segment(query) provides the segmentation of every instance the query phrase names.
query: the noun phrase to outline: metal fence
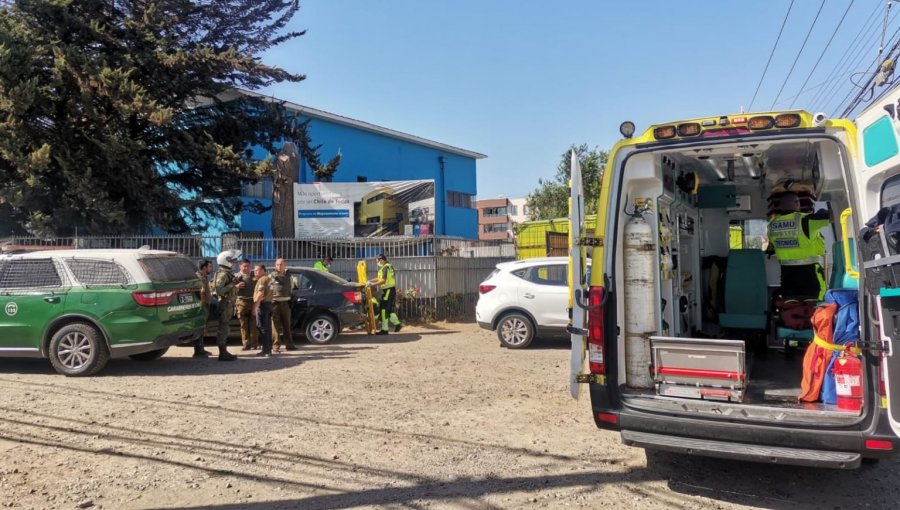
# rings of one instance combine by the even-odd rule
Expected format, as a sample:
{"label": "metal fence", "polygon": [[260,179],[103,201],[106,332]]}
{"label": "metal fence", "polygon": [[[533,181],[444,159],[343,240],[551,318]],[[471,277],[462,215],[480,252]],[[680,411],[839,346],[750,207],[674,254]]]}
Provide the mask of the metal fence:
{"label": "metal fence", "polygon": [[335,259],[329,271],[350,281],[358,280],[356,267],[359,260],[367,261],[368,278],[375,278],[374,256],[383,252],[395,269],[398,314],[405,320],[428,322],[436,320],[474,321],[479,285],[493,270],[497,264],[515,259],[515,246],[509,242],[469,240],[439,237],[417,237],[337,239],[292,239],[246,238],[234,233],[220,236],[149,236],[87,237],[44,239],[24,237],[8,238],[2,245],[4,252],[44,249],[87,249],[148,248],[179,252],[195,260],[206,258],[213,259],[223,249],[240,249],[245,257],[272,268],[275,258],[285,258],[289,266],[311,266],[327,254]]}

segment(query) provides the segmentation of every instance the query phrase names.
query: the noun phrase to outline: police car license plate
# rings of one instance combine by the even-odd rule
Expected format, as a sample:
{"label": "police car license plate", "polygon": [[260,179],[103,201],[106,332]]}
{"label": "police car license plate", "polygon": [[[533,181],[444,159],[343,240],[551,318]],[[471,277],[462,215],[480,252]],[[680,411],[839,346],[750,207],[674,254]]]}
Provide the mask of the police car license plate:
{"label": "police car license plate", "polygon": [[194,297],[193,293],[186,293],[182,294],[178,294],[178,302],[182,304],[184,304],[193,303],[195,298]]}

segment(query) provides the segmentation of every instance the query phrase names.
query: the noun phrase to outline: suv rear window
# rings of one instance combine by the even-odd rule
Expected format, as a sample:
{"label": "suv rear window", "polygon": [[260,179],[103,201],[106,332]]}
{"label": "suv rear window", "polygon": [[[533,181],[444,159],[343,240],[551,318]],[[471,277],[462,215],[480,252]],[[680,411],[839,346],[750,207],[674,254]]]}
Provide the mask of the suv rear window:
{"label": "suv rear window", "polygon": [[138,259],[140,263],[152,283],[164,283],[188,281],[197,279],[196,273],[197,269],[193,262],[188,258],[181,256],[163,256],[159,257],[151,257]]}
{"label": "suv rear window", "polygon": [[119,286],[132,284],[133,282],[129,275],[118,263],[108,260],[84,259],[69,259],[65,261],[77,281],[86,286]]}

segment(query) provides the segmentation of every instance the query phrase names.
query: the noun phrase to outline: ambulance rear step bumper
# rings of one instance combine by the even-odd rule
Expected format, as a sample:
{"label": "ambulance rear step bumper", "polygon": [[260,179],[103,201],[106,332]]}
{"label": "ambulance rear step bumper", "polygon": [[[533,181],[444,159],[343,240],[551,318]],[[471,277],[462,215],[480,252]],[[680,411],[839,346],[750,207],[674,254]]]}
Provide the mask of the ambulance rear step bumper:
{"label": "ambulance rear step bumper", "polygon": [[860,453],[826,451],[735,443],[664,435],[627,430],[620,431],[625,445],[660,450],[683,454],[767,463],[838,469],[855,469],[859,467],[862,457]]}

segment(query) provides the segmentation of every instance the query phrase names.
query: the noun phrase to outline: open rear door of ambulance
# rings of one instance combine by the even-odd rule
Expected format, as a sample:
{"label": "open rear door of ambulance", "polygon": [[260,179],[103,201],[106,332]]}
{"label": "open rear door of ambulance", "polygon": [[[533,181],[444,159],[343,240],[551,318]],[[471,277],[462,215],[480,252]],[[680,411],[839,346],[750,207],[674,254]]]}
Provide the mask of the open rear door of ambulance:
{"label": "open rear door of ambulance", "polygon": [[[856,198],[853,208],[854,223],[861,227],[883,207],[900,206],[900,86],[896,86],[869,106],[856,118],[858,153],[853,156],[852,169]],[[882,368],[887,400],[888,415],[894,433],[900,436],[900,288],[878,285],[877,294],[873,288],[874,278],[869,278],[867,302],[874,303],[880,322],[875,338],[867,339],[879,347],[874,351],[882,353]],[[882,270],[900,271],[900,253],[885,253],[878,263]],[[865,282],[875,263],[874,255],[862,257],[858,265]],[[883,267],[894,262],[888,259],[896,257],[897,269]],[[885,405],[882,401],[875,405]]]}
{"label": "open rear door of ambulance", "polygon": [[576,152],[572,150],[571,156],[570,196],[569,207],[569,301],[570,323],[567,329],[570,334],[571,343],[570,372],[569,376],[570,392],[573,398],[579,398],[579,383],[577,379],[583,368],[586,336],[586,315],[582,297],[586,283],[584,252],[580,243],[584,234],[585,220],[585,213],[583,187],[580,165]]}

